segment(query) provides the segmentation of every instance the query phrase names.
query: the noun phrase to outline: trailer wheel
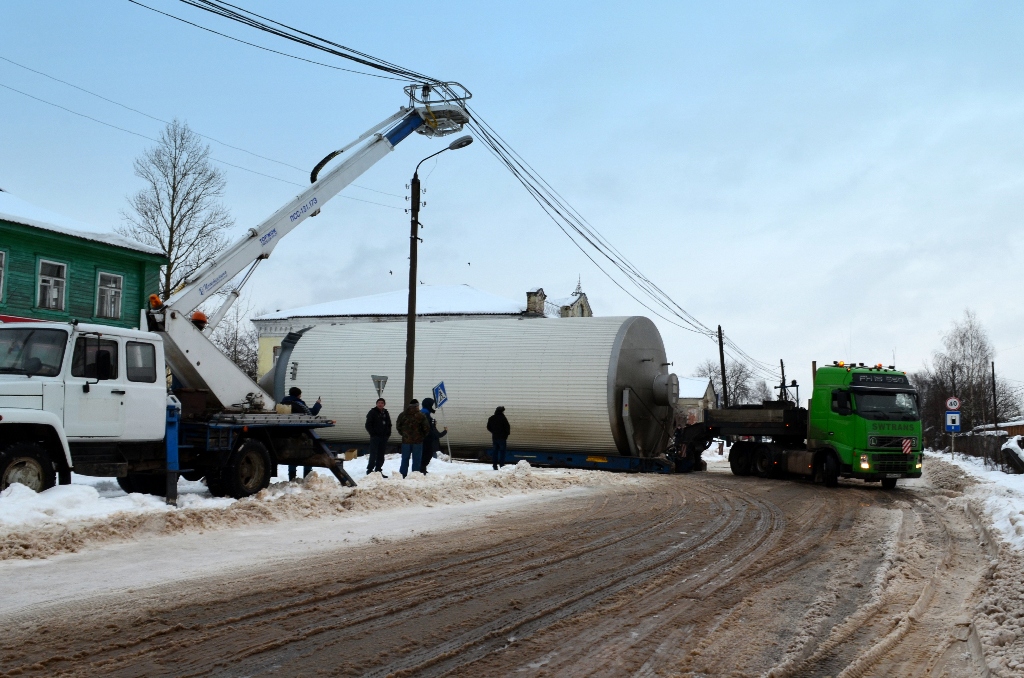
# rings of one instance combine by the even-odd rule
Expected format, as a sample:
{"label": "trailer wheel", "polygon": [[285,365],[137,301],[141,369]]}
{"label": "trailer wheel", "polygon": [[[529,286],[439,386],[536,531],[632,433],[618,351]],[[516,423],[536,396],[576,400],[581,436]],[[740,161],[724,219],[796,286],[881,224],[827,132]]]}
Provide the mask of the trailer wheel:
{"label": "trailer wheel", "polygon": [[271,469],[271,463],[270,456],[265,446],[257,440],[247,438],[231,456],[227,465],[221,472],[221,476],[226,494],[237,499],[255,494],[269,485]]}
{"label": "trailer wheel", "polygon": [[37,443],[21,442],[10,446],[0,453],[0,490],[4,490],[14,483],[19,483],[37,492],[41,492],[54,486],[56,482],[56,474],[49,456],[44,448]]}
{"label": "trailer wheel", "polygon": [[883,489],[888,490],[892,490],[896,488],[897,484],[897,478],[882,478],[881,481],[881,485]]}
{"label": "trailer wheel", "polygon": [[837,487],[839,478],[839,463],[834,452],[829,451],[823,454],[822,467],[822,475],[825,487]]}
{"label": "trailer wheel", "polygon": [[730,452],[729,459],[730,467],[734,475],[741,476],[745,476],[750,474],[751,466],[751,454],[747,444],[739,443],[735,443]]}
{"label": "trailer wheel", "polygon": [[772,465],[772,456],[769,448],[765,445],[760,445],[754,450],[753,457],[753,471],[758,477],[767,478],[771,475],[773,470]]}

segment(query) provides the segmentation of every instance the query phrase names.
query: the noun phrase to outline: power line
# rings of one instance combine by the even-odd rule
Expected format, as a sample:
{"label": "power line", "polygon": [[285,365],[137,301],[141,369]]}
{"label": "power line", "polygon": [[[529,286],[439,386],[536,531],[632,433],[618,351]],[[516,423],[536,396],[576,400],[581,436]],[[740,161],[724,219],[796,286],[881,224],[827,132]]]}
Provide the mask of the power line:
{"label": "power line", "polygon": [[[184,4],[236,22],[254,29],[393,75],[431,86],[445,95],[448,102],[457,101],[470,119],[469,126],[484,142],[493,154],[523,186],[543,210],[578,248],[616,285],[644,307],[675,326],[701,334],[717,342],[717,334],[685,310],[634,265],[591,225],[537,172],[443,81],[397,65],[255,13],[223,0],[179,0]],[[745,363],[756,373],[774,380],[782,377],[771,364],[755,359],[744,351],[729,337],[723,341],[732,359]],[[630,292],[587,251],[588,247],[637,288],[659,311]]]}
{"label": "power line", "polygon": [[225,34],[149,6],[135,0],[128,0],[128,2],[178,21],[195,27],[205,31],[251,47],[293,59],[335,70],[372,77],[391,80],[402,80],[402,78],[397,78],[343,68],[278,51]]}
{"label": "power line", "polygon": [[[30,67],[0,55],[0,60],[72,88],[99,99],[163,124],[171,124],[170,122],[118,101],[114,100],[75,84]],[[197,135],[208,140],[232,149],[237,150],[255,157],[293,169],[308,175],[308,170],[302,168],[289,163],[260,154],[236,145],[231,144],[194,130]],[[270,178],[304,187],[305,185],[292,182],[269,175],[260,173],[241,166],[217,160],[221,163]],[[398,198],[403,198],[403,196],[356,184],[350,184],[357,188]],[[394,209],[402,209],[395,206]],[[150,137],[143,137],[152,140]],[[97,120],[103,124],[108,124]],[[30,96],[22,92],[18,92]]]}
{"label": "power line", "polygon": [[[59,109],[71,114],[130,135],[142,138],[156,143],[160,143],[159,139],[121,127],[94,117],[74,110],[59,104],[46,100],[10,86],[0,83],[0,87],[19,94],[36,101]],[[299,183],[254,170],[210,156],[210,160],[225,165],[253,174],[305,189],[309,185]],[[397,210],[402,210],[403,208],[349,196],[339,196],[349,200],[357,201]]]}

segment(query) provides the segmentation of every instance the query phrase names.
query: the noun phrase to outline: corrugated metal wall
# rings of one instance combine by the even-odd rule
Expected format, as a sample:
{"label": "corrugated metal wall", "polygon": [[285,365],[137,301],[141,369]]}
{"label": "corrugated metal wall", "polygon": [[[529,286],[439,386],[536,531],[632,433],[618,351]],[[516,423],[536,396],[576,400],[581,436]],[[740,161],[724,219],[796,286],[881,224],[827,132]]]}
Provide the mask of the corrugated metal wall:
{"label": "corrugated metal wall", "polygon": [[[617,335],[633,318],[528,318],[417,323],[415,396],[420,400],[431,395],[431,387],[444,380],[450,400],[438,416],[439,426],[446,420],[452,447],[490,447],[486,421],[498,405],[504,405],[512,430],[509,447],[617,453],[609,412],[609,376]],[[404,387],[405,325],[398,322],[317,327],[308,331],[297,344],[288,362],[296,364],[294,380],[289,370],[285,387],[300,386],[307,404],[323,397],[323,415],[338,421],[336,428],[322,430],[324,439],[351,442],[368,441],[364,428],[365,415],[377,399],[370,374],[389,376],[384,394],[394,422],[400,412]],[[397,431],[391,441],[398,442]]]}

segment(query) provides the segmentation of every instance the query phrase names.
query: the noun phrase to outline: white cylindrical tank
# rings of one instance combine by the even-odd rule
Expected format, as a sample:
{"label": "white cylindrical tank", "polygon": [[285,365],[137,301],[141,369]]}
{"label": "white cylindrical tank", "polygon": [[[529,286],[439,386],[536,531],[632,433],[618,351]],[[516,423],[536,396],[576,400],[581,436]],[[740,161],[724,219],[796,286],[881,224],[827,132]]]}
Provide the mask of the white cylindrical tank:
{"label": "white cylindrical tank", "polygon": [[[557,318],[527,318],[416,323],[415,396],[422,402],[439,382],[444,382],[449,400],[436,415],[439,427],[447,425],[451,447],[464,451],[487,449],[492,444],[485,421],[502,405],[511,427],[509,449],[570,451],[651,456],[662,453],[672,426],[671,410],[678,392],[676,376],[668,374],[663,342],[655,325],[645,317]],[[388,376],[384,393],[393,422],[403,408],[406,324],[383,322],[313,327],[302,334],[290,351],[284,346],[277,366],[285,373],[277,376],[275,398],[278,402],[292,385],[300,388],[307,404],[323,398],[323,416],[336,420],[336,427],[319,431],[325,440],[356,444],[368,442],[364,419],[377,397],[371,375]],[[629,388],[627,418],[623,413],[623,391]],[[396,430],[391,441],[401,442]]]}

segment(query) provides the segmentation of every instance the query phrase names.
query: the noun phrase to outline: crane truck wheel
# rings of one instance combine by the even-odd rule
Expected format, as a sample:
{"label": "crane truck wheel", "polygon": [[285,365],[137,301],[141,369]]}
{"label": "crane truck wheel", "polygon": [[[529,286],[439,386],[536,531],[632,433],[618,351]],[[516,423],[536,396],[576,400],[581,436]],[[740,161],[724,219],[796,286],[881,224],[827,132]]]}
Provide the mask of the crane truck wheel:
{"label": "crane truck wheel", "polygon": [[882,488],[886,490],[891,490],[896,488],[897,484],[897,478],[882,478],[881,481]]}
{"label": "crane truck wheel", "polygon": [[825,487],[837,487],[839,478],[839,463],[835,453],[831,451],[828,451],[823,454],[822,461],[822,475]]}
{"label": "crane truck wheel", "polygon": [[54,486],[56,482],[56,473],[49,456],[44,448],[36,443],[23,442],[13,444],[0,453],[0,490],[4,490],[12,484],[19,483],[37,492],[41,492]]}
{"label": "crane truck wheel", "polygon": [[255,494],[269,485],[271,474],[271,459],[266,447],[258,441],[253,439],[246,439],[231,456],[227,465],[222,471],[220,479],[223,483],[223,487],[226,494],[237,499]]}
{"label": "crane truck wheel", "polygon": [[129,473],[126,477],[117,477],[117,482],[123,491],[130,494],[134,493],[147,494],[157,496],[166,496],[166,475],[162,473]]}

